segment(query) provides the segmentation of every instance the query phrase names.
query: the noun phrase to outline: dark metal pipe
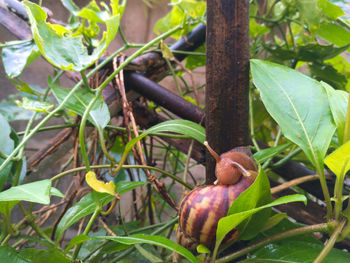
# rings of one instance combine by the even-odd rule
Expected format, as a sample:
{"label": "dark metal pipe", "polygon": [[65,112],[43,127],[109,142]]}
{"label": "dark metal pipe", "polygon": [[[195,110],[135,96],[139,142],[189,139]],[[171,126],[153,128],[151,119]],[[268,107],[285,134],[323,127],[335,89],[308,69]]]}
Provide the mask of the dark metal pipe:
{"label": "dark metal pipe", "polygon": [[173,93],[154,82],[145,77],[140,74],[130,71],[125,73],[125,85],[127,89],[131,89],[135,91],[148,99],[153,101],[157,104],[165,108],[180,117],[189,120],[199,123],[203,122],[204,116],[203,110],[179,96]]}

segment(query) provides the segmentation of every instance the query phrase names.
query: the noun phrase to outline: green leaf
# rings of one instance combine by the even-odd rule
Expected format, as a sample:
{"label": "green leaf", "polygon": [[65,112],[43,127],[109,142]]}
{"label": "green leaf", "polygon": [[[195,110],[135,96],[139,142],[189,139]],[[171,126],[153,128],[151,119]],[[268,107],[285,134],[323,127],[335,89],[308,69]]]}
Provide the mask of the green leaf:
{"label": "green leaf", "polygon": [[186,68],[190,70],[193,70],[199,67],[205,66],[206,60],[205,51],[206,53],[205,46],[206,45],[203,45],[201,46],[194,51],[196,52],[204,54],[202,55],[189,55],[186,59]]}
{"label": "green leaf", "polygon": [[135,244],[135,247],[137,250],[144,258],[153,263],[160,263],[164,262],[163,260],[156,256],[152,253],[148,251],[148,250],[144,248],[139,244]]}
{"label": "green leaf", "polygon": [[314,62],[314,63],[308,65],[312,77],[319,81],[323,81],[336,88],[337,89],[344,90],[347,84],[347,81],[346,76],[336,70],[332,65],[321,63]]}
{"label": "green leaf", "polygon": [[[299,11],[301,19],[307,23],[309,27],[310,31],[312,31],[316,30],[320,22],[321,18],[321,9],[318,5],[318,1],[316,0],[296,0],[296,6]],[[312,10],[312,12],[309,11]]]}
{"label": "green leaf", "polygon": [[349,95],[347,92],[340,90],[336,90],[331,87],[327,83],[321,82],[322,85],[325,89],[327,93],[329,101],[330,107],[334,121],[337,127],[337,131],[338,139],[339,144],[342,144],[344,135],[345,126],[347,110],[348,100]]}
{"label": "green leaf", "polygon": [[[112,201],[115,197],[107,194],[95,193],[97,197],[94,199],[94,193],[89,193],[83,197],[80,201],[75,204],[70,208],[69,208],[60,221],[57,227],[56,232],[56,237],[58,241],[60,239],[64,231],[77,222],[82,218],[94,212],[98,203],[102,204],[105,204]],[[98,202],[97,204],[96,202],[96,198]]]}
{"label": "green leaf", "polygon": [[0,202],[13,201],[25,201],[38,203],[46,205],[50,203],[49,195],[50,196],[51,181],[47,179],[45,180],[38,181],[31,183],[25,184],[13,187],[7,190],[0,193]]}
{"label": "green leaf", "polygon": [[[310,242],[302,241],[289,240],[285,240],[280,242],[267,245],[251,254],[250,259],[242,261],[245,262],[254,262],[269,263],[284,262],[295,263],[299,262],[308,263],[312,263],[318,255],[323,249],[324,245]],[[347,252],[336,249],[333,248],[324,260],[323,263],[345,263],[349,262],[349,253]]]}
{"label": "green leaf", "polygon": [[314,166],[321,168],[323,164],[323,160],[335,130],[335,127],[331,113],[327,94],[321,84],[301,73],[287,67],[265,61],[252,59],[251,62],[251,70],[255,86],[259,89],[262,100],[268,112],[280,126],[284,135],[302,149]]}
{"label": "green leaf", "polygon": [[[317,34],[324,39],[338,46],[339,47],[347,45],[350,43],[350,32],[337,24],[331,23],[321,23],[317,31]],[[350,48],[348,48],[348,51],[350,51]]]}
{"label": "green leaf", "polygon": [[170,5],[172,5],[172,10],[164,17],[158,20],[155,25],[154,28],[155,33],[159,34],[159,31],[165,32],[181,24],[185,24],[185,26],[182,32],[177,32],[171,36],[178,40],[182,35],[189,33],[188,32],[192,29],[186,25],[185,21],[187,17],[198,18],[204,16],[206,9],[206,1],[181,0],[181,1],[176,0],[172,0]]}
{"label": "green leaf", "polygon": [[[24,257],[27,261],[25,262],[36,263],[43,263],[41,262],[50,263],[70,263],[71,261],[62,254],[56,249],[51,249],[47,250],[31,248],[26,249],[18,252],[20,256]],[[13,262],[11,261],[5,261],[8,262]]]}
{"label": "green leaf", "polygon": [[116,185],[116,193],[119,193],[121,195],[138,187],[143,186],[149,183],[148,181],[132,181],[128,182],[118,182]]}
{"label": "green leaf", "polygon": [[29,262],[26,257],[20,255],[20,251],[8,246],[0,246],[0,257],[4,262],[19,263],[27,263]]}
{"label": "green leaf", "polygon": [[[238,196],[236,200],[232,204],[227,214],[228,216],[234,214],[259,207],[271,202],[271,197],[270,186],[269,181],[264,171],[259,167],[259,174],[255,181],[251,186]],[[251,239],[259,233],[259,232],[264,226],[270,215],[270,209],[266,209],[253,216],[243,224],[238,227],[238,230],[240,234],[239,238],[245,240]]]}
{"label": "green leaf", "polygon": [[76,245],[77,245],[90,240],[90,239],[91,238],[86,235],[83,234],[76,236],[70,240],[69,244],[68,244],[65,249],[66,253],[68,251]]}
{"label": "green leaf", "polygon": [[17,77],[22,73],[23,69],[40,56],[40,53],[37,47],[33,41],[23,40],[25,41],[13,41],[5,43],[8,46],[3,47],[1,55],[6,74],[11,78]]}
{"label": "green leaf", "polygon": [[27,12],[31,25],[32,32],[35,42],[43,56],[51,63],[57,67],[65,70],[76,71],[82,71],[91,65],[103,54],[107,47],[114,38],[117,32],[119,25],[121,14],[108,15],[108,12],[103,12],[103,19],[101,19],[99,10],[92,10],[88,7],[77,14],[94,22],[97,18],[98,22],[103,22],[106,26],[106,30],[103,34],[102,38],[97,45],[93,52],[89,56],[87,48],[84,45],[82,35],[76,35],[70,30],[58,24],[51,24],[46,22],[47,16],[46,12],[39,6],[26,0],[23,4]]}
{"label": "green leaf", "polygon": [[[10,136],[11,132],[11,128],[6,119],[0,113],[0,128],[1,126],[0,133],[0,150],[3,154],[7,155],[11,153],[13,151],[14,147],[14,142],[11,138]],[[0,171],[0,191],[1,191],[7,179],[10,172],[12,166],[12,162],[10,162],[4,169]],[[5,160],[0,157],[0,165],[4,162],[4,161]]]}
{"label": "green leaf", "polygon": [[261,151],[256,152],[253,156],[256,161],[261,164],[262,163],[282,152],[288,148],[292,145],[291,143],[287,143],[282,145],[268,148],[260,150]]}
{"label": "green leaf", "polygon": [[27,110],[33,111],[40,112],[48,113],[50,109],[51,109],[55,106],[47,102],[44,102],[27,98],[28,97],[23,97],[22,101],[16,100],[17,105]]}
{"label": "green leaf", "polygon": [[323,14],[332,19],[335,20],[339,17],[345,15],[345,14],[341,7],[338,6],[334,4],[327,0],[318,0],[318,4],[321,9]]}
{"label": "green leaf", "polygon": [[15,96],[11,96],[10,94],[10,100],[2,100],[0,103],[0,114],[6,119],[10,122],[16,120],[28,120],[32,117],[33,113],[30,111],[23,111],[23,108],[20,107],[11,99]]}
{"label": "green leaf", "polygon": [[[78,89],[69,99],[65,104],[65,108],[72,111],[81,116],[83,115],[90,101],[94,98],[94,94],[90,93],[85,89]],[[103,100],[102,96],[100,96],[89,113],[88,120],[97,127],[104,129],[110,120],[110,115],[107,104]],[[48,83],[52,90],[54,95],[60,104],[66,97],[70,91],[69,89],[64,89],[53,83],[49,77]]]}
{"label": "green leaf", "polygon": [[187,120],[169,120],[156,125],[143,132],[141,135],[135,138],[128,142],[126,146],[123,154],[118,166],[116,170],[118,171],[124,163],[130,151],[134,145],[144,137],[153,133],[166,132],[173,132],[185,135],[194,139],[202,143],[205,141],[205,129],[198,124]]}
{"label": "green leaf", "polygon": [[320,60],[325,60],[330,59],[340,54],[345,51],[349,48],[350,44],[348,44],[338,48],[332,45],[322,45],[311,43],[309,43],[306,45],[298,47],[297,55],[297,59],[303,61],[311,61],[309,62]]}
{"label": "green leaf", "polygon": [[345,175],[350,168],[350,141],[348,141],[348,142],[344,144],[339,148],[325,158],[325,163],[331,171],[332,170],[338,177],[342,176],[346,176]]}
{"label": "green leaf", "polygon": [[64,194],[56,188],[55,187],[51,187],[50,190],[50,196],[55,196],[59,197],[64,198]]}
{"label": "green leaf", "polygon": [[249,217],[249,216],[258,212],[266,208],[268,208],[282,204],[284,204],[292,202],[296,202],[300,201],[306,203],[307,200],[305,196],[297,194],[295,195],[285,196],[278,199],[266,205],[245,211],[229,215],[229,216],[224,217],[219,220],[218,225],[216,237],[216,244],[220,244],[223,239],[227,233],[228,233],[244,220]]}
{"label": "green leaf", "polygon": [[272,228],[278,224],[283,220],[288,217],[286,213],[279,213],[270,217],[261,230],[261,232],[263,232],[267,230]]}
{"label": "green leaf", "polygon": [[199,244],[196,248],[197,252],[201,254],[208,254],[212,252],[205,246],[201,244]]}
{"label": "green leaf", "polygon": [[110,236],[92,237],[91,239],[105,239],[110,240],[128,245],[131,245],[144,243],[159,246],[168,249],[177,253],[183,256],[189,260],[191,262],[198,262],[196,258],[193,254],[183,247],[176,243],[164,237],[160,236],[147,235],[139,234],[129,236],[125,237],[113,236],[114,237]]}

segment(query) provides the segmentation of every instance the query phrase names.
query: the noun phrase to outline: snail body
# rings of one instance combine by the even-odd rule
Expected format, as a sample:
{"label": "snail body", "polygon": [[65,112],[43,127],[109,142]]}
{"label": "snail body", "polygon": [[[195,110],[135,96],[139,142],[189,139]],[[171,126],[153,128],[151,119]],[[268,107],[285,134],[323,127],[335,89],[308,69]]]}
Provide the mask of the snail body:
{"label": "snail body", "polygon": [[[215,245],[217,225],[219,220],[227,215],[228,211],[235,199],[251,185],[255,180],[257,176],[257,170],[254,161],[247,154],[240,152],[229,152],[219,155],[206,143],[204,143],[217,162],[215,173],[220,185],[205,185],[197,188],[188,193],[181,202],[179,209],[179,225],[177,231],[177,241],[182,245],[188,249],[194,251],[197,245],[202,244],[211,250]],[[223,241],[223,244],[228,244],[237,238],[238,234],[238,230],[234,229],[228,233]]]}
{"label": "snail body", "polygon": [[[179,213],[179,225],[178,242],[187,248],[193,250],[197,244],[202,244],[209,248],[213,248],[215,241],[217,225],[219,219],[227,215],[228,210],[236,198],[254,182],[256,174],[248,177],[243,176],[239,182],[233,185],[205,185],[197,188],[188,193],[180,204]],[[228,243],[234,240],[238,234],[237,230],[232,230],[225,238],[224,243]]]}

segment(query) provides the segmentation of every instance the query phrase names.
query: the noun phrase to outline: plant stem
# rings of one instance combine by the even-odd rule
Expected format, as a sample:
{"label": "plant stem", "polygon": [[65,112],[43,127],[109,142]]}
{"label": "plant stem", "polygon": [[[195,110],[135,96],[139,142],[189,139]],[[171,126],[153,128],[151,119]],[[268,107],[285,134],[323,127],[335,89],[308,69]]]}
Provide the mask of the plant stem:
{"label": "plant stem", "polygon": [[[180,179],[178,177],[159,168],[151,166],[137,165],[122,165],[122,168],[126,169],[135,168],[147,169],[156,171],[162,173],[162,174],[171,178],[181,184],[185,186],[192,191],[193,187]],[[75,173],[81,171],[85,171],[87,168],[84,166],[80,167],[78,167],[58,174],[50,179],[52,182],[57,180],[69,174]],[[104,165],[91,165],[90,168],[92,169],[96,169],[111,168],[111,164],[106,164]]]}
{"label": "plant stem", "polygon": [[216,260],[215,263],[220,263],[229,262],[235,259],[243,256],[261,247],[271,243],[291,237],[304,234],[315,232],[326,232],[328,231],[330,227],[334,227],[336,226],[336,222],[332,221],[334,222],[325,223],[314,225],[307,226],[294,229],[274,235],[257,242],[257,243],[253,244],[229,255],[228,255]]}
{"label": "plant stem", "polygon": [[[332,205],[328,188],[324,172],[324,169],[323,162],[321,163],[317,163],[316,170],[320,177],[320,182],[323,194],[325,199],[327,210],[327,216],[326,214],[327,221],[330,221],[332,217]],[[317,160],[316,162],[318,162]]]}
{"label": "plant stem", "polygon": [[85,87],[89,92],[93,93],[96,91],[92,89],[89,84],[88,79],[86,75],[85,70],[82,70],[80,73]]}
{"label": "plant stem", "polygon": [[321,252],[313,262],[314,263],[322,263],[323,261],[329,253],[334,246],[335,243],[337,239],[341,233],[345,225],[346,221],[344,218],[340,223],[337,224],[335,229],[331,236],[325,245]]}
{"label": "plant stem", "polygon": [[[94,212],[89,221],[85,229],[84,230],[83,235],[87,235],[89,232],[93,223],[98,215],[99,215],[100,211],[101,208],[97,205]],[[76,258],[77,257],[82,245],[82,243],[79,243],[73,253],[72,260],[74,261]]]}
{"label": "plant stem", "polygon": [[302,183],[310,181],[319,179],[319,176],[317,175],[309,175],[305,176],[298,178],[292,180],[282,184],[275,187],[271,188],[271,194],[274,194],[286,189],[297,185]]}

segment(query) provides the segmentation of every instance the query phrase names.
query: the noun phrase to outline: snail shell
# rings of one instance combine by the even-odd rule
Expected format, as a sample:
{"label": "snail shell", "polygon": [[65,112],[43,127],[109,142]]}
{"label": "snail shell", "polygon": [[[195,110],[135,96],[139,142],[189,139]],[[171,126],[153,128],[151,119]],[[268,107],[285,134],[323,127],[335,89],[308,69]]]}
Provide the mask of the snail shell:
{"label": "snail shell", "polygon": [[[188,193],[180,204],[179,213],[179,232],[177,235],[178,242],[189,249],[193,249],[197,244],[202,244],[211,249],[215,245],[217,224],[220,218],[226,216],[229,209],[232,204],[237,197],[253,183],[256,177],[256,173],[252,173],[252,176],[242,176],[240,181],[233,185],[206,185],[195,189]],[[223,243],[229,243],[237,238],[238,232],[235,228],[224,239]]]}

